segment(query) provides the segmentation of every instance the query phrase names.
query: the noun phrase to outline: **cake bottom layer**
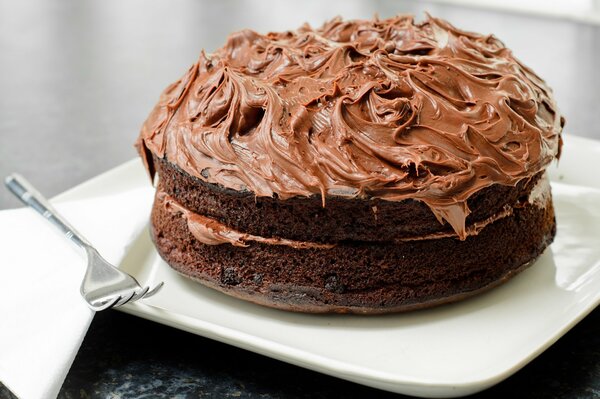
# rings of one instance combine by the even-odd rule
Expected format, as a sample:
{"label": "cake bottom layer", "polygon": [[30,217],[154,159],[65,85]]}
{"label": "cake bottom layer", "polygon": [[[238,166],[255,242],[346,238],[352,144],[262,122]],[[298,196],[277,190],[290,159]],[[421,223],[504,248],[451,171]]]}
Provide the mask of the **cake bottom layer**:
{"label": "cake bottom layer", "polygon": [[461,241],[454,237],[387,243],[343,242],[327,248],[320,247],[298,248],[292,246],[253,242],[244,247],[229,244],[207,245],[198,241],[190,231],[185,216],[165,206],[157,195],[150,220],[152,238],[161,257],[178,272],[203,284],[232,296],[266,306],[292,311],[316,313],[345,313],[376,314],[412,310],[460,300],[502,283],[532,263],[553,240],[556,228],[551,196],[543,206],[526,203],[513,209],[512,214],[495,221],[484,228],[478,234]]}

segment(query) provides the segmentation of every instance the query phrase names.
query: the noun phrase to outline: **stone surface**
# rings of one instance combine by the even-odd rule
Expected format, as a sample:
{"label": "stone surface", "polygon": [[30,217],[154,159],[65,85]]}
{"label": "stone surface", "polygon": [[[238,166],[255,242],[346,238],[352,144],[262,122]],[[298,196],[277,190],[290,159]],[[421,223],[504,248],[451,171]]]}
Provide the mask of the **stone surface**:
{"label": "stone surface", "polygon": [[[365,387],[304,369],[178,330],[111,310],[96,315],[88,334],[59,395],[60,399],[93,398],[261,398],[267,399],[284,398],[399,398],[403,396]],[[483,398],[529,397],[534,398],[600,398],[600,309],[597,309],[555,344],[522,370],[503,382],[476,396]]]}

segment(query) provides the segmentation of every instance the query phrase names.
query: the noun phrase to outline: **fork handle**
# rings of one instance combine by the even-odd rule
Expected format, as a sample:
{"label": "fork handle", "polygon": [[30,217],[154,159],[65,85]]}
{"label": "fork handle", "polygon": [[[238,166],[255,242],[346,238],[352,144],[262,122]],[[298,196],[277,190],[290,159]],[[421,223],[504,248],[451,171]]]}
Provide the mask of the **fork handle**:
{"label": "fork handle", "polygon": [[33,209],[61,231],[64,235],[78,246],[86,250],[92,245],[54,209],[46,198],[38,191],[21,175],[14,173],[5,178],[5,184],[8,189],[26,205]]}

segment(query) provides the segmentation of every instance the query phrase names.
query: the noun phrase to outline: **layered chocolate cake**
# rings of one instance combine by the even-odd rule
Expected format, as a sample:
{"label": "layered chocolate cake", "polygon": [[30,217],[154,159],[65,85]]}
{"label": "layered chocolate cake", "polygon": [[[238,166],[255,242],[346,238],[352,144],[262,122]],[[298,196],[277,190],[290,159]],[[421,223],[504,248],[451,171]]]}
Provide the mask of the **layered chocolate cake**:
{"label": "layered chocolate cake", "polygon": [[263,35],[247,30],[231,35],[224,47],[209,55],[204,52],[183,78],[167,88],[142,128],[137,147],[152,177],[158,175],[155,201],[151,218],[152,238],[161,257],[178,272],[224,293],[267,306],[302,312],[384,313],[420,308],[458,300],[498,285],[531,264],[551,242],[555,234],[555,221],[549,185],[544,170],[560,153],[563,118],[559,115],[549,87],[531,70],[518,61],[498,39],[460,30],[442,20],[430,17],[418,24],[410,15],[386,19],[345,21],[337,18],[315,30],[306,24],[297,30]]}

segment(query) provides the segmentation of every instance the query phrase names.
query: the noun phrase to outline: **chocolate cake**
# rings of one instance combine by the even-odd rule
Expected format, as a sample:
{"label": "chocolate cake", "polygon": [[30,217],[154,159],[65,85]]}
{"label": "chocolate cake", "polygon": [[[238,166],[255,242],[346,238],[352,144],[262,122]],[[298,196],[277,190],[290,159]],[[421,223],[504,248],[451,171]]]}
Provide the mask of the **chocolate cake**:
{"label": "chocolate cake", "polygon": [[496,38],[463,31],[442,20],[429,17],[419,24],[410,16],[401,15],[390,19],[344,21],[338,17],[315,30],[306,24],[297,30],[264,35],[248,30],[232,34],[223,47],[210,55],[203,53],[182,79],[167,88],[142,128],[137,147],[151,177],[158,175],[156,195],[151,217],[151,233],[158,252],[171,267],[186,276],[229,295],[276,308],[306,312],[385,313],[426,307],[467,297],[501,283],[531,264],[552,241],[556,229],[551,193],[544,169],[560,154],[563,123],[548,86]]}

